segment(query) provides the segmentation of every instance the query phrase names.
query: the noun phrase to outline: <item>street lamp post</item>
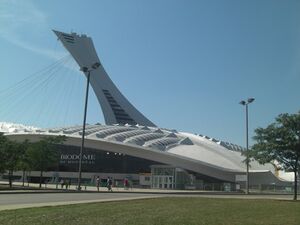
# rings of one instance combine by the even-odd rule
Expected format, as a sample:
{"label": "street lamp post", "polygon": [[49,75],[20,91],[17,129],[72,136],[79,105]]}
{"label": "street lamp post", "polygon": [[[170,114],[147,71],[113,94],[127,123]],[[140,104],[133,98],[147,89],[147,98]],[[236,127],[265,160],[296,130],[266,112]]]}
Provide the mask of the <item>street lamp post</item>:
{"label": "street lamp post", "polygon": [[82,67],[80,70],[87,74],[87,82],[86,89],[85,102],[84,111],[83,126],[82,135],[80,152],[79,157],[79,164],[78,183],[78,187],[77,187],[79,191],[81,190],[81,186],[82,168],[82,158],[84,147],[85,135],[86,119],[88,100],[89,87],[90,77],[91,71],[97,69],[100,65],[100,63],[96,62],[90,68],[88,67]]}
{"label": "street lamp post", "polygon": [[248,98],[247,101],[243,100],[239,103],[242,105],[246,107],[246,194],[249,194],[249,151],[248,134],[248,105],[254,101],[256,99],[252,98]]}

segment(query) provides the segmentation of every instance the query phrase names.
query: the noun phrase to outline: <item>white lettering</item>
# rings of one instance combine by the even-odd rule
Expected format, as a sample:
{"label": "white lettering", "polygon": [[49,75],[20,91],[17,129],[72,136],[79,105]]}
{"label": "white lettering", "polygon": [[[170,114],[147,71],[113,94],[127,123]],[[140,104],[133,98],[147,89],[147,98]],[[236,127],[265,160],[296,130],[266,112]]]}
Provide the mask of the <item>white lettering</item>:
{"label": "white lettering", "polygon": [[[61,154],[60,159],[61,160],[78,160],[80,159],[80,155],[78,154],[79,155],[75,154]],[[87,155],[85,153],[82,157],[82,160],[93,161],[97,160],[96,159],[96,155],[95,154],[91,154]]]}

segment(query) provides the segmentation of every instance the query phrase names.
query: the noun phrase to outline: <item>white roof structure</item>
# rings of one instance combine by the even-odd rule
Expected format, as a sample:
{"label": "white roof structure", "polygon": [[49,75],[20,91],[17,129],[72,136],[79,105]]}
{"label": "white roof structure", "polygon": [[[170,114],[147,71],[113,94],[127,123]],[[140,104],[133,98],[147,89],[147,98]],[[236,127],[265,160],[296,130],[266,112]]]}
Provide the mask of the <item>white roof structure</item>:
{"label": "white roof structure", "polygon": [[[127,124],[123,125],[116,124],[116,125],[86,125],[85,147],[101,151],[107,151],[124,154],[155,161],[166,164],[172,165],[218,179],[232,182],[236,181],[238,175],[244,175],[246,170],[244,162],[245,158],[242,154],[242,151],[233,149],[229,143],[227,147],[222,145],[223,142],[193,134],[181,132],[174,133],[173,131],[155,127],[151,127],[135,125],[135,126]],[[38,140],[42,137],[49,136],[65,135],[67,138],[65,145],[80,146],[81,142],[82,126],[73,126],[71,127],[48,129],[26,129],[28,128],[14,130],[6,134],[11,138],[20,141],[27,139],[34,141]],[[258,172],[260,177],[263,173],[265,182],[270,183],[279,183],[283,182],[273,175],[275,169],[271,164],[261,165],[256,162],[251,162],[250,172],[254,177]]]}
{"label": "white roof structure", "polygon": [[[57,36],[64,46],[71,54],[81,68],[86,67],[91,74],[91,85],[97,97],[105,118],[106,125],[86,125],[85,147],[101,151],[107,151],[125,154],[154,161],[161,163],[175,166],[224,181],[235,182],[243,175],[245,175],[246,168],[243,162],[246,158],[242,155],[243,147],[205,136],[181,132],[174,130],[159,128],[142,114],[127,100],[113,83],[102,66],[96,52],[91,38],[84,35],[79,35],[75,33],[69,34],[57,31],[54,31]],[[73,126],[50,129],[39,129],[35,128],[29,129],[11,129],[7,135],[11,138],[21,141],[27,139],[34,141],[38,140],[43,136],[65,135],[67,138],[65,145],[80,146],[81,144],[82,126]],[[274,167],[270,164],[260,165],[256,162],[251,162],[250,173],[250,183],[255,185],[255,182],[274,183],[280,183],[283,182],[274,175]],[[98,67],[92,68],[96,62]],[[88,72],[85,72],[86,77]]]}
{"label": "white roof structure", "polygon": [[3,133],[8,133],[22,131],[31,131],[38,130],[38,128],[31,126],[26,126],[22,124],[9,123],[5,122],[0,122],[0,132]]}

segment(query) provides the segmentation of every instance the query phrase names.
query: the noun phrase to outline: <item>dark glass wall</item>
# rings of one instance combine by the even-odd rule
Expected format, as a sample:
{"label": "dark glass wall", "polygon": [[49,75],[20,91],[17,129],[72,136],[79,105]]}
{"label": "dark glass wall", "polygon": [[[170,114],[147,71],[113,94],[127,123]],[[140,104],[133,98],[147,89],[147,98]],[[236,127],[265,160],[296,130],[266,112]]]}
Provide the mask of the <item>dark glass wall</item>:
{"label": "dark glass wall", "polygon": [[[113,173],[147,173],[151,172],[150,166],[156,164],[162,164],[157,162],[122,154],[85,148],[83,156],[82,167],[82,172],[90,172]],[[56,166],[47,169],[51,171],[72,172],[78,172],[79,157],[80,147],[71,146],[63,145],[57,145],[57,149],[59,158]]]}

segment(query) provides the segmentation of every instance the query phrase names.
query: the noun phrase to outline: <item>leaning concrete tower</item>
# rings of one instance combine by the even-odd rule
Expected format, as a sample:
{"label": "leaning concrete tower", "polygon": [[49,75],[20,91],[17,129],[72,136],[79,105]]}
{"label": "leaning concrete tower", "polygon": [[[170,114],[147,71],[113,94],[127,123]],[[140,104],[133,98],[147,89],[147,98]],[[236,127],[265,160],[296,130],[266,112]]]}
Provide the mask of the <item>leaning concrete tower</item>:
{"label": "leaning concrete tower", "polygon": [[[90,68],[90,83],[94,91],[101,106],[104,116],[106,124],[136,124],[155,127],[155,125],[133,106],[123,95],[112,81],[106,72],[101,63],[94,47],[93,42],[91,38],[85,35],[79,35],[75,33],[70,33],[70,34],[57,31],[54,30],[54,32],[67,50],[72,56],[78,64],[80,68]],[[93,69],[92,66],[97,64],[97,67]],[[88,72],[84,72],[86,76]]]}

